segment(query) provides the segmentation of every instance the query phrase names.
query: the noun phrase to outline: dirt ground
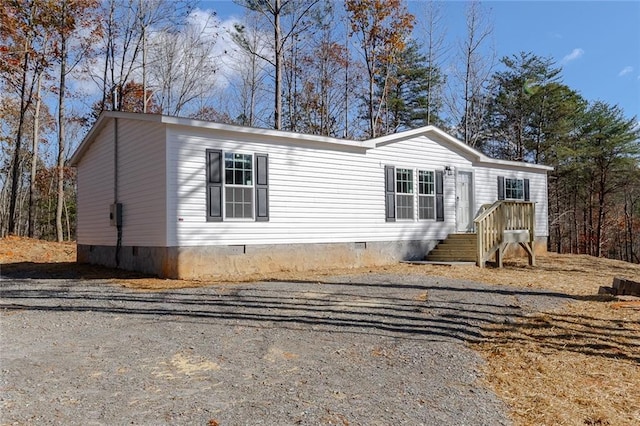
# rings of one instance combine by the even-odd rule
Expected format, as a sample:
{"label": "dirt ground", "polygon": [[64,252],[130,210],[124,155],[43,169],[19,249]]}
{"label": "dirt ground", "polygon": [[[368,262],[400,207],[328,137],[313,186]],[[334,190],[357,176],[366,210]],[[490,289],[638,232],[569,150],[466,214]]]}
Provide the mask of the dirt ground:
{"label": "dirt ground", "polygon": [[[404,275],[417,279],[436,276],[525,289],[545,290],[566,296],[568,302],[559,307],[550,307],[506,323],[493,323],[482,328],[485,338],[468,344],[486,360],[485,380],[509,408],[511,420],[518,425],[556,424],[567,425],[640,425],[640,303],[632,298],[623,300],[597,296],[598,286],[609,286],[614,276],[640,281],[640,265],[586,256],[549,254],[537,258],[538,266],[530,268],[524,259],[507,260],[503,269],[488,268],[482,269],[468,266],[398,265],[377,269],[331,270],[292,274],[285,272],[268,276],[247,277],[247,281],[294,280],[309,282],[324,282],[337,275],[356,277],[360,275],[381,273]],[[58,244],[18,238],[0,239],[0,275],[9,272],[15,275],[26,269],[38,277],[60,276],[74,278],[109,277],[114,283],[135,291],[152,292],[160,290],[209,286],[213,283],[165,280],[134,274],[75,264],[75,244]]]}

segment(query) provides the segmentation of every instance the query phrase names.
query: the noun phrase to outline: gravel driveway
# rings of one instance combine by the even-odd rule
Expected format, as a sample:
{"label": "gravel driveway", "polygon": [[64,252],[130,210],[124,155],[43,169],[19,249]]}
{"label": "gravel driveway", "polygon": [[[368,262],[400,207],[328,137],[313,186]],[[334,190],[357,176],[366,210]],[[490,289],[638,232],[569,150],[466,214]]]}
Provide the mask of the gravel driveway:
{"label": "gravel driveway", "polygon": [[1,278],[0,283],[0,424],[31,424],[258,425],[331,424],[346,425],[509,425],[505,405],[479,382],[480,357],[466,345],[482,338],[481,326],[513,320],[529,312],[546,308],[564,301],[559,295],[418,275],[373,274],[324,277],[322,282],[265,282],[217,285],[200,288],[153,292],[134,291],[103,280]]}

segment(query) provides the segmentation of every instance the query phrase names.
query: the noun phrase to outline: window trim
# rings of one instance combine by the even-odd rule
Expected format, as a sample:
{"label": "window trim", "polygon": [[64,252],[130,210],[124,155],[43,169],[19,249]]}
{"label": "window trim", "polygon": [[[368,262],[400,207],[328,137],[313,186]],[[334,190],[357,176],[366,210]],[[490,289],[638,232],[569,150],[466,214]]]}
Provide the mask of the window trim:
{"label": "window trim", "polygon": [[[222,215],[224,221],[235,222],[246,222],[255,221],[256,196],[255,173],[255,154],[240,150],[241,151],[222,150],[222,157],[223,164],[222,171]],[[227,172],[226,161],[226,154],[248,156],[251,160],[251,185],[235,184],[231,184],[227,183],[226,172]],[[251,217],[227,217],[227,188],[251,189]]]}
{"label": "window trim", "polygon": [[[416,221],[416,208],[415,173],[416,173],[414,168],[402,167],[395,167],[395,209],[396,207],[395,216],[397,221]],[[408,199],[409,195],[411,199],[410,207],[411,217],[401,217],[400,212],[400,208],[399,197],[404,197]],[[399,192],[399,186],[403,182],[410,182],[410,192]],[[399,177],[399,173],[403,173],[408,171],[412,181],[400,180]]]}
{"label": "window trim", "polygon": [[[418,181],[417,202],[417,221],[436,221],[437,212],[436,203],[436,171],[427,169],[416,169],[416,173]],[[421,213],[420,200],[422,198],[428,198],[432,199],[432,206],[431,211],[432,217],[421,217]],[[429,173],[431,176],[431,193],[421,193],[421,184],[420,180],[421,176],[421,173]]]}
{"label": "window trim", "polygon": [[[497,200],[521,201],[530,202],[531,200],[530,179],[525,177],[524,178],[518,177],[506,177],[499,174],[497,184]],[[523,198],[506,198],[506,179],[522,181],[522,194]]]}
{"label": "window trim", "polygon": [[[524,188],[525,184],[523,178],[517,178],[505,177],[504,188],[504,199],[510,201],[525,201],[525,192]],[[521,193],[521,197],[516,198],[507,196],[508,192],[512,192],[517,191]],[[514,181],[519,184],[520,188],[509,187],[509,183]]]}

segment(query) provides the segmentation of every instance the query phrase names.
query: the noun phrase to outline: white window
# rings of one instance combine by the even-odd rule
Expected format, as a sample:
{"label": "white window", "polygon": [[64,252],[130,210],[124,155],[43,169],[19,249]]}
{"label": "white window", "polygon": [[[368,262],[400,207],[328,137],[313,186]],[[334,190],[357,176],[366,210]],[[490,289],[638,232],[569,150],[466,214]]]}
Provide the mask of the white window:
{"label": "white window", "polygon": [[418,209],[419,219],[426,220],[431,219],[431,220],[435,219],[435,177],[433,171],[418,170]]}
{"label": "white window", "polygon": [[219,149],[206,149],[206,221],[211,222],[217,222],[228,219],[253,219],[257,221],[269,221],[269,202],[268,155],[263,153],[249,154],[229,152],[224,152]]}
{"label": "white window", "polygon": [[[443,186],[443,171],[420,170],[405,168],[399,168],[389,165],[384,165],[385,197],[385,220],[389,222],[400,220],[416,220],[416,207],[418,211],[417,220],[427,220],[444,221]],[[504,189],[504,177],[499,177],[500,188]],[[414,182],[417,182],[417,192],[414,188]]]}
{"label": "white window", "polygon": [[406,169],[396,168],[396,217],[400,220],[405,220],[414,219],[414,184],[413,169]]}
{"label": "white window", "polygon": [[505,199],[510,200],[525,200],[524,187],[524,180],[522,179],[509,178],[505,178]]}
{"label": "white window", "polygon": [[224,170],[225,218],[244,219],[252,219],[254,210],[253,205],[254,201],[253,168],[253,155],[225,152],[224,155]]}

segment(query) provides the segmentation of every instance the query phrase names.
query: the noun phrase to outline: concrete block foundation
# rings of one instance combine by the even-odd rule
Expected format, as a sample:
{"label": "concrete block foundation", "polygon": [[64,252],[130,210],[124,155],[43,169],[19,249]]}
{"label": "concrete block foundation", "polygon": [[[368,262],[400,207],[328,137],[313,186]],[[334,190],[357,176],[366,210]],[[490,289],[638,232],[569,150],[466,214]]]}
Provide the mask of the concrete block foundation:
{"label": "concrete block foundation", "polygon": [[115,246],[100,246],[77,244],[77,262],[87,263],[156,275],[163,278],[205,280],[221,280],[284,271],[306,271],[336,268],[353,268],[389,265],[404,260],[423,260],[428,252],[434,248],[438,241],[401,241],[397,242],[369,242],[309,244],[256,245],[178,247],[153,247],[121,246],[118,253]]}

